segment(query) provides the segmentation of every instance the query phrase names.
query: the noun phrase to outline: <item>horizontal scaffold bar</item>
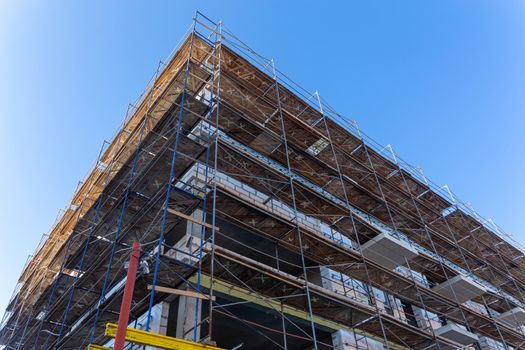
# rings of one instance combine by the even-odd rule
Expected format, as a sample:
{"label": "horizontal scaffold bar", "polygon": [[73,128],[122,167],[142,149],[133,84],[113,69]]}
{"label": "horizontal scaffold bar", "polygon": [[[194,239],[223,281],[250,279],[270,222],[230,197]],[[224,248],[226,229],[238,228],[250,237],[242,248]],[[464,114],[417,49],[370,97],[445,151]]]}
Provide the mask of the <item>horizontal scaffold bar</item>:
{"label": "horizontal scaffold bar", "polygon": [[[181,296],[197,298],[198,299],[209,300],[211,296],[200,293],[191,291],[190,291],[171,288],[167,287],[159,286],[155,286],[155,291],[165,293],[177,295]],[[148,290],[152,290],[153,286],[152,285],[148,285]],[[216,300],[214,296],[212,296],[210,300],[215,301]]]}
{"label": "horizontal scaffold bar", "polygon": [[177,216],[183,219],[185,219],[194,223],[200,225],[204,226],[210,229],[215,229],[213,230],[218,231],[220,230],[218,227],[210,225],[210,224],[199,220],[191,216],[185,214],[179,211],[169,208],[167,210],[168,212]]}
{"label": "horizontal scaffold bar", "polygon": [[[189,341],[145,331],[131,328],[128,328],[126,332],[126,341],[137,344],[155,347],[168,350],[199,350],[203,349],[212,350],[225,350],[214,346]],[[109,323],[106,326],[105,336],[113,338],[116,336],[117,324]]]}

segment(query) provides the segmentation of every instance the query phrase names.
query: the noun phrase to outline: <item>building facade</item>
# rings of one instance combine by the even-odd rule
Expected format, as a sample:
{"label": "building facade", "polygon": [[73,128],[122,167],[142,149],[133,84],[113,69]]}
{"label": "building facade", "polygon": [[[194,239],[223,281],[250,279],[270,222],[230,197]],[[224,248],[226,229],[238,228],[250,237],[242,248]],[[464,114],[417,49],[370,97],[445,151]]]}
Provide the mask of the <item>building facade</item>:
{"label": "building facade", "polygon": [[[222,26],[197,13],[191,30],[167,61],[161,66],[111,142],[105,143],[96,164],[75,193],[67,208],[25,266],[2,321],[0,339],[7,349],[80,349],[92,344],[112,346],[104,332],[107,322],[117,322],[132,242],[141,242],[142,252],[132,306],[130,327],[232,349],[525,349],[525,259],[521,248],[497,228],[460,203],[447,189],[433,185],[419,169],[408,166],[388,147],[383,149],[361,133],[356,123],[336,113],[317,93],[309,94],[276,69],[273,60],[264,59]],[[178,289],[176,295],[165,288]]]}

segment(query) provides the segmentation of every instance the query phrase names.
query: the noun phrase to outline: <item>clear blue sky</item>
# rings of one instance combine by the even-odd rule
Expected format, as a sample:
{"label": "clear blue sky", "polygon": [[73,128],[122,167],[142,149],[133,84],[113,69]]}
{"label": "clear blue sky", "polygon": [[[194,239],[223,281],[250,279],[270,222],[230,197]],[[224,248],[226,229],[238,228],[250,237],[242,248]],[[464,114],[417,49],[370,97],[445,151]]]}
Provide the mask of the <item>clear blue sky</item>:
{"label": "clear blue sky", "polygon": [[0,0],[0,278],[0,310],[4,309],[26,258],[52,224],[59,209],[66,204],[79,181],[93,163],[103,140],[111,137],[122,121],[128,102],[135,100],[156,68],[159,60],[167,56],[189,26],[194,11],[198,9],[215,19],[223,19],[226,26],[267,57],[274,57],[280,69],[309,90],[317,90],[341,113],[358,120],[363,130],[382,144],[390,144],[410,163],[422,166],[428,176],[439,184],[448,184],[463,200],[471,202],[483,216],[493,219],[525,243],[525,187],[523,183],[525,167],[525,1],[446,0],[424,1],[278,1],[199,1],[42,1]]}

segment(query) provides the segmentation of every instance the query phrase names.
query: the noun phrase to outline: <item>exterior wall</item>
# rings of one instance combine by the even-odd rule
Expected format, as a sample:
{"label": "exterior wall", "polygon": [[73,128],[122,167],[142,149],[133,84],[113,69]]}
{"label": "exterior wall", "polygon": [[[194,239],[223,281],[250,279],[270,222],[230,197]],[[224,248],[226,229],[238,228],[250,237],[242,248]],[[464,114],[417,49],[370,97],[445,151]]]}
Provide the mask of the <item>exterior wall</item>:
{"label": "exterior wall", "polygon": [[[176,259],[189,264],[197,262],[199,260],[198,256],[200,248],[202,230],[203,226],[197,223],[186,221],[185,231],[182,237],[174,244],[172,249],[164,253],[169,256],[176,258]],[[198,221],[202,221],[202,210],[197,209],[190,215]],[[205,254],[203,251],[203,257]]]}
{"label": "exterior wall", "polygon": [[480,337],[479,342],[480,346],[482,350],[511,350],[514,348],[506,346],[502,343],[493,339],[486,337]]}
{"label": "exterior wall", "polygon": [[[195,325],[196,315],[197,317],[197,326],[200,322],[200,308],[198,316],[196,314],[197,298],[184,297],[180,296],[178,302],[176,330],[175,334],[177,338],[189,340],[193,340],[193,330]],[[200,327],[197,327],[197,331],[196,338],[200,340]]]}
{"label": "exterior wall", "polygon": [[411,307],[414,315],[415,316],[415,320],[419,328],[423,329],[429,332],[431,332],[441,327],[442,325],[437,315],[436,315],[421,308],[412,305]]}
{"label": "exterior wall", "polygon": [[391,315],[401,320],[406,323],[408,323],[407,317],[404,311],[400,300],[376,288],[371,287],[360,281],[358,281],[342,274],[325,267],[320,267],[320,273],[322,281],[321,285],[325,288],[367,305],[373,305],[374,301],[380,311]]}
{"label": "exterior wall", "polygon": [[380,342],[376,340],[355,333],[351,331],[340,330],[332,334],[332,339],[334,350],[381,350],[385,349],[384,345]]}

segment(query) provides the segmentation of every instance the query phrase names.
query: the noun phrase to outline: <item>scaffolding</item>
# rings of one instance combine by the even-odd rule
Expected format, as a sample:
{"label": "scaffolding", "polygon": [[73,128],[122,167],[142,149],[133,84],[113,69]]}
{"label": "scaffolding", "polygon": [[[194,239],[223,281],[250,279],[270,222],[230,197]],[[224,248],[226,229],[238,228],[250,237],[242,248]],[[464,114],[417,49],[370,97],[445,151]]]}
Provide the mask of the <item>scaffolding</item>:
{"label": "scaffolding", "polygon": [[117,321],[126,278],[126,265],[133,242],[139,242],[143,248],[131,311],[130,327],[226,348],[319,349],[519,349],[525,347],[525,262],[523,248],[491,221],[482,219],[471,207],[459,201],[447,186],[437,186],[425,177],[421,169],[404,162],[391,146],[381,147],[360,130],[357,123],[337,113],[318,93],[308,93],[275,67],[275,61],[258,54],[226,28],[197,11],[188,33],[170,56],[158,68],[141,97],[129,107],[123,126],[109,143],[105,141],[94,166],[82,182],[67,207],[26,264],[3,318],[0,339],[7,349],[81,349],[91,344],[112,345],[105,332],[106,325]]}

